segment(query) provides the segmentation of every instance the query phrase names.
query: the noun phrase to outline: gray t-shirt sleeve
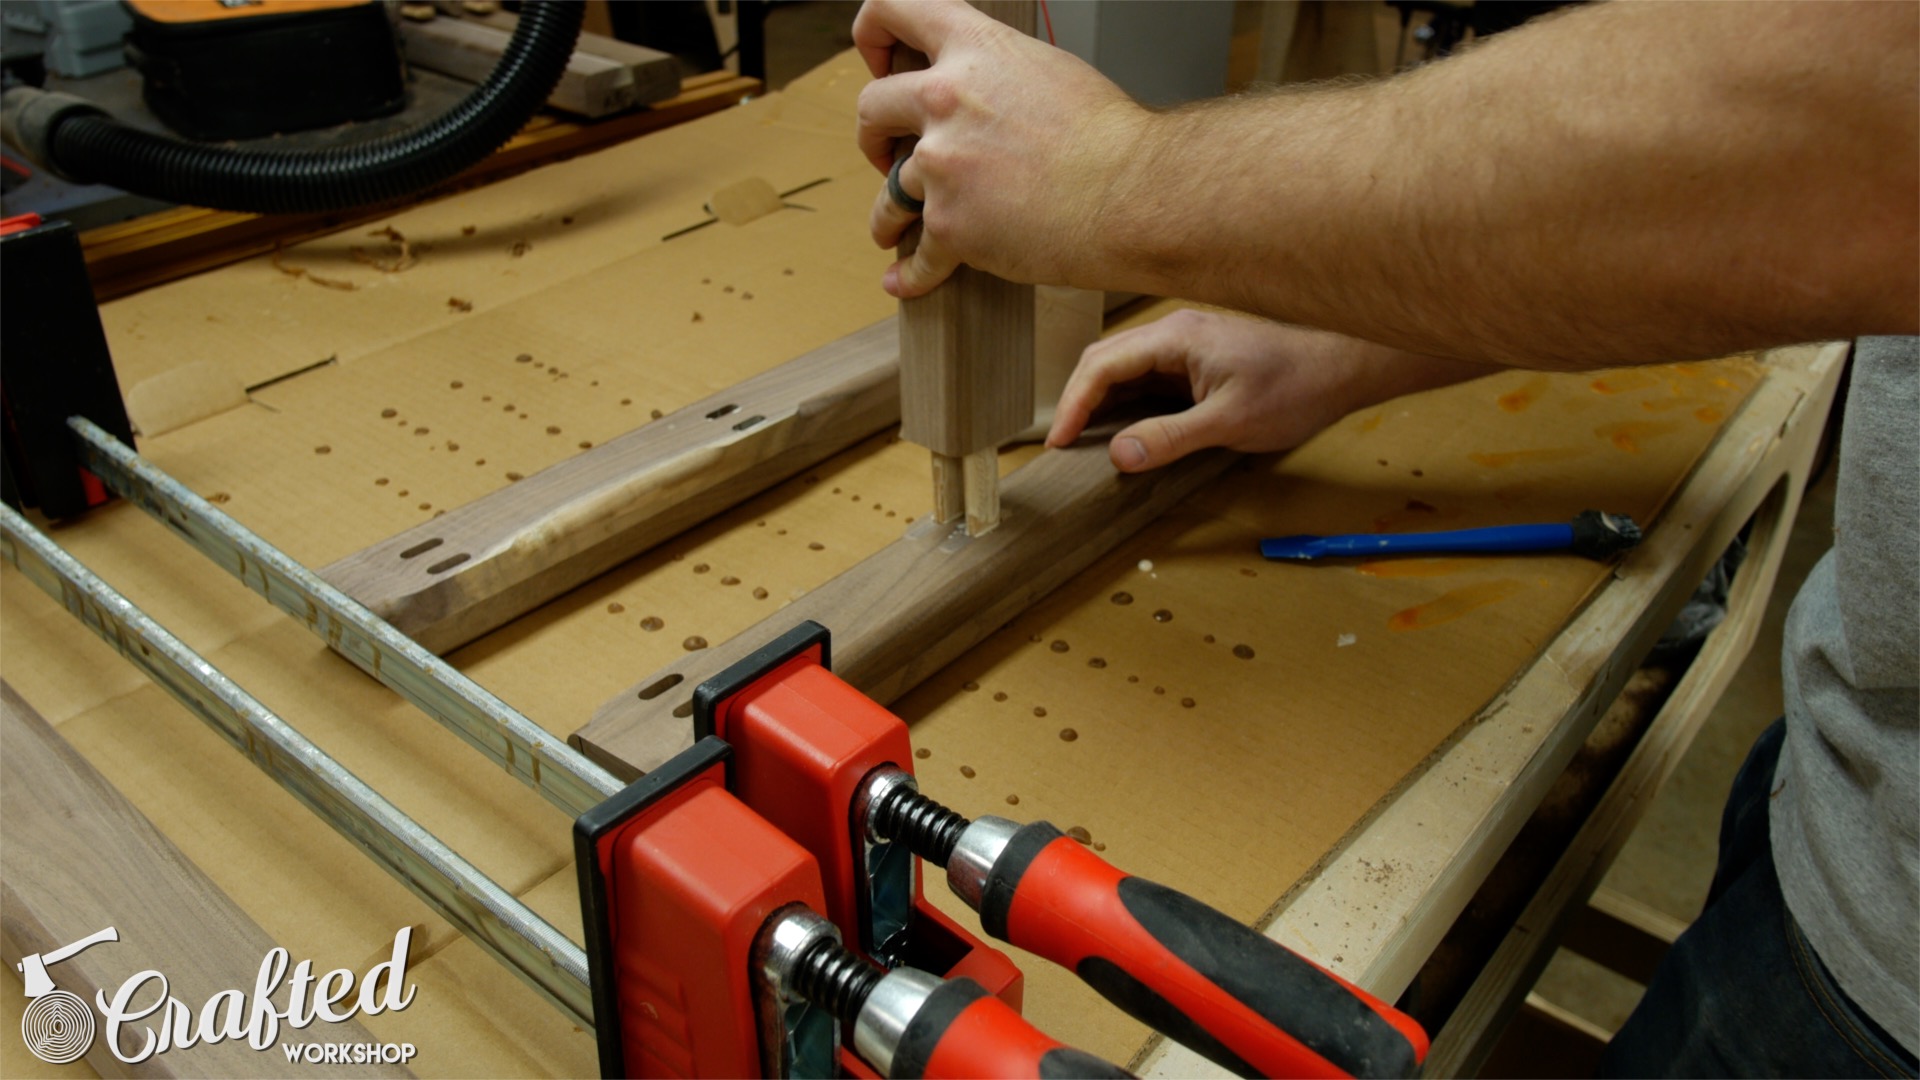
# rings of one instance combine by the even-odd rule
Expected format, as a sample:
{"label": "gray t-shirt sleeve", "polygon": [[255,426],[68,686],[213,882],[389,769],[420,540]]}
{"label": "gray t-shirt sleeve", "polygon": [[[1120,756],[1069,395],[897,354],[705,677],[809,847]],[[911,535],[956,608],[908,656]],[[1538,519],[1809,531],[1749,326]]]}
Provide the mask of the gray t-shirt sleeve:
{"label": "gray t-shirt sleeve", "polygon": [[1920,696],[1920,397],[1920,338],[1869,338],[1856,345],[1839,458],[1835,545],[1810,574],[1788,616],[1783,654],[1786,736],[1770,811],[1772,845],[1783,893],[1795,920],[1843,990],[1910,1053],[1920,1053]]}

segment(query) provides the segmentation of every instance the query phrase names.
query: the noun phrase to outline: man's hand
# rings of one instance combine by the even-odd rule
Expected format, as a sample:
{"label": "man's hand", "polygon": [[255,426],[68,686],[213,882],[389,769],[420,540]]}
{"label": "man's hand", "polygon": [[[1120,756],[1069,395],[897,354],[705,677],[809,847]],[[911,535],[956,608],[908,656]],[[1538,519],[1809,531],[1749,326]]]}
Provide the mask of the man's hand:
{"label": "man's hand", "polygon": [[[896,44],[927,52],[932,69],[878,79],[860,98],[862,150],[884,171],[895,137],[924,135],[903,176],[908,194],[927,198],[923,251],[889,272],[889,292],[918,296],[962,261],[1019,280],[1182,297],[1434,355],[1561,369],[1711,357],[1789,342],[1920,331],[1920,112],[1920,4],[1594,4],[1502,34],[1461,54],[1387,80],[1260,91],[1148,113],[1080,62],[955,3],[869,0],[854,35],[875,75],[886,75]],[[884,204],[875,209],[875,239],[890,245],[910,219]]]}
{"label": "man's hand", "polygon": [[1183,310],[1150,324],[1119,333],[1088,347],[1062,394],[1046,445],[1063,448],[1078,439],[1096,409],[1108,400],[1142,390],[1169,389],[1190,395],[1194,405],[1182,412],[1142,420],[1118,432],[1109,443],[1110,458],[1120,471],[1131,473],[1162,466],[1201,449],[1219,446],[1250,453],[1291,449],[1351,411],[1402,394],[1469,379],[1497,369],[1416,355],[1333,334],[1238,316]]}
{"label": "man's hand", "polygon": [[[892,168],[897,139],[920,137],[899,177],[906,194],[926,202],[918,248],[887,271],[883,286],[902,299],[927,293],[962,263],[1019,281],[1053,283],[1070,279],[1074,260],[1091,261],[1099,240],[1102,199],[1149,115],[1102,75],[1073,56],[994,21],[959,0],[867,0],[854,22],[854,39],[876,80],[862,91],[858,104],[860,149],[882,174]],[[882,185],[871,220],[874,239],[881,247],[895,247],[916,217],[893,200]],[[901,47],[926,54],[932,66],[891,75],[894,51]]]}

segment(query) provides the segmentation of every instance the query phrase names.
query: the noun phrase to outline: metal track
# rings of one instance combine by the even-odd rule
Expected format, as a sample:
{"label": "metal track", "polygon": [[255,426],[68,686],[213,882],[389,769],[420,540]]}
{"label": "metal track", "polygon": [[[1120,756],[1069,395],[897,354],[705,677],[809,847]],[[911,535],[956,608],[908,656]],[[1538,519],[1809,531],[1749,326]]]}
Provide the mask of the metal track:
{"label": "metal track", "polygon": [[85,465],[116,493],[150,513],[274,605],[304,623],[342,655],[457,734],[575,818],[624,786],[619,780],[384,621],[380,617],[241,525],[86,419],[70,418]]}
{"label": "metal track", "polygon": [[593,1024],[588,962],[583,950],[330,757],[9,508],[0,505],[0,554],[235,746],[297,798],[479,945],[521,976],[585,1028]]}

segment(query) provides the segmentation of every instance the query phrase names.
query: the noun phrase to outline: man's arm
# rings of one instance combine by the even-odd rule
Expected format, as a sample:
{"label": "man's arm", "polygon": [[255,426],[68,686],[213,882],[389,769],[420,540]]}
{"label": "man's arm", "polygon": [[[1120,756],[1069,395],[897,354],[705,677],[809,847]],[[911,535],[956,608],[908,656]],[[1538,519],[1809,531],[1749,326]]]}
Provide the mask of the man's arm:
{"label": "man's arm", "polygon": [[[905,130],[924,135],[902,182],[925,195],[929,257],[888,272],[896,293],[924,292],[954,258],[1017,278],[1189,297],[1433,355],[1549,368],[1711,356],[1790,341],[1920,331],[1920,7],[1912,4],[1607,4],[1530,24],[1459,56],[1387,81],[1240,96],[1157,114],[1139,108],[1066,54],[1001,33],[963,7],[870,0],[855,28],[869,63],[900,39],[934,56],[930,71],[875,81],[861,97],[862,144],[872,154]],[[890,240],[899,215],[876,210],[876,238]]]}

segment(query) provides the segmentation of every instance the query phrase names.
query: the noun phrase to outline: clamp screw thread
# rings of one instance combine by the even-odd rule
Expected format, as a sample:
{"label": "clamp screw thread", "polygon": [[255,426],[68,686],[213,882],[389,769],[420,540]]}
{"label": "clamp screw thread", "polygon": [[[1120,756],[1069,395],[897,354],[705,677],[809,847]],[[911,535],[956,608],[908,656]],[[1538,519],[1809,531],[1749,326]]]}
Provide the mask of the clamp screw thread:
{"label": "clamp screw thread", "polygon": [[868,998],[886,973],[833,939],[822,937],[804,949],[795,962],[790,984],[792,990],[808,1000],[827,1009],[844,1023],[853,1023],[864,1007]]}
{"label": "clamp screw thread", "polygon": [[871,813],[872,828],[876,834],[907,846],[913,853],[939,867],[946,868],[962,833],[972,824],[968,819],[906,784],[899,784],[888,791],[875,804]]}

